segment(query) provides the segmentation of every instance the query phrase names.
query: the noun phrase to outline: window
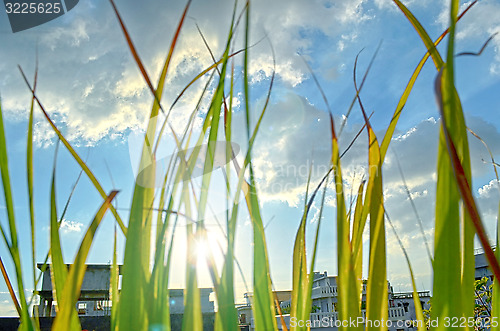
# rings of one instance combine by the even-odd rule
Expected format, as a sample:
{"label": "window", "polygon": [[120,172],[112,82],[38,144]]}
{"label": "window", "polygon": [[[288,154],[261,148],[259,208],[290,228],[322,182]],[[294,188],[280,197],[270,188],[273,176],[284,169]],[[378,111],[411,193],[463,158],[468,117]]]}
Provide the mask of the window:
{"label": "window", "polygon": [[78,313],[79,315],[86,314],[87,304],[86,302],[79,302],[77,306],[78,308]]}

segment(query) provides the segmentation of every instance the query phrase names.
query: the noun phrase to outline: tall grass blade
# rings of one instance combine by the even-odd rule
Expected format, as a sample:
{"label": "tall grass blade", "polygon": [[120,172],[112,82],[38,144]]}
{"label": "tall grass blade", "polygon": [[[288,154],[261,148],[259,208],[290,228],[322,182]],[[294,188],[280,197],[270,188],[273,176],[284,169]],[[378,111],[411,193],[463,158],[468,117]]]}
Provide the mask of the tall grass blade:
{"label": "tall grass blade", "polygon": [[[53,130],[56,134],[59,139],[64,145],[78,164],[88,177],[103,199],[106,199],[107,195],[96,177],[67,140],[56,126],[49,116],[41,102],[39,98],[34,93],[33,95],[44,116]],[[127,234],[127,229],[118,213],[112,205],[110,208],[122,232],[126,237]],[[21,67],[18,67],[21,73],[26,84],[31,91],[33,91]]]}
{"label": "tall grass blade", "polygon": [[[449,286],[448,291],[456,290],[461,291],[462,299],[461,306],[451,307],[448,316],[463,316],[467,319],[474,316],[474,279],[475,275],[474,266],[474,223],[478,235],[483,245],[486,236],[480,219],[476,219],[470,208],[475,207],[474,201],[468,201],[465,190],[464,183],[471,184],[471,175],[469,149],[465,121],[459,97],[454,84],[454,48],[456,19],[458,12],[458,1],[452,0],[450,8],[450,31],[448,40],[447,61],[443,69],[439,73],[436,82],[436,91],[442,119],[438,157],[442,162],[438,163],[438,167],[442,166],[441,173],[438,173],[438,194],[436,201],[436,231],[440,222],[455,222],[454,227],[460,223],[462,236],[458,235],[454,240],[461,239],[459,243],[462,253],[460,257],[460,248],[457,252],[445,252],[450,248],[443,248],[442,238],[440,249],[445,251],[439,262],[451,255],[458,255],[461,266],[461,283],[448,282],[445,286]],[[446,200],[447,196],[452,199],[449,203],[454,212],[458,212],[460,194],[462,198],[463,204],[462,214],[437,215],[441,212],[440,200]],[[447,312],[445,297],[436,299],[439,305],[444,304],[440,309],[443,314]],[[434,288],[445,283],[441,276],[434,278]],[[446,188],[440,185],[439,175],[445,176],[443,183],[449,183]],[[459,167],[463,178],[458,176]],[[435,261],[437,261],[438,250],[435,254]],[[468,194],[472,197],[469,186]],[[439,189],[447,189],[447,193]],[[451,128],[449,122],[454,122]],[[438,294],[443,295],[446,290]],[[447,174],[442,173],[447,170]],[[492,253],[488,242],[488,247]]]}
{"label": "tall grass blade", "polygon": [[[491,310],[491,314],[490,316],[492,321],[500,319],[500,283],[497,277],[494,277],[492,287]],[[492,151],[483,139],[473,131],[469,128],[467,128],[470,133],[475,137],[484,145],[490,156],[491,162],[499,190],[500,190],[500,180],[495,160]],[[497,261],[500,261],[500,251],[499,247],[500,229],[500,201],[499,203],[497,216],[496,233],[496,244],[494,252],[495,257]],[[500,326],[494,323],[490,323],[491,330],[496,331],[500,330]]]}
{"label": "tall grass blade", "polygon": [[[240,168],[230,144],[226,148],[226,157],[232,158],[234,167],[238,176],[238,182],[234,191],[234,195],[230,217],[228,221],[228,249],[225,256],[223,269],[222,273],[220,290],[226,291],[226,297],[234,302],[234,281],[233,277],[234,273],[234,262],[240,267],[234,256],[234,250],[236,230],[236,225],[238,213],[240,195],[244,194],[246,203],[249,211],[252,209],[251,205],[252,201],[250,196],[251,192],[250,185],[245,179],[244,175],[246,170],[250,164],[251,160],[251,154],[255,140],[269,103],[275,77],[275,62],[272,62],[274,67],[265,103],[253,131],[251,137],[248,142],[248,149],[245,157],[243,166]],[[231,116],[227,110],[224,117],[225,126],[226,141],[230,141],[231,131]],[[234,316],[237,314],[233,303],[227,307],[228,311],[227,314]],[[216,327],[220,327],[221,319],[222,314],[218,314]],[[227,324],[231,327],[235,322],[231,322]],[[273,60],[274,58],[274,51],[271,44],[271,49],[273,52]],[[262,222],[260,221],[262,229],[264,229]],[[271,284],[269,288],[271,292]],[[230,301],[226,302],[229,305]]]}
{"label": "tall grass blade", "polygon": [[[451,173],[456,181],[457,189],[463,201],[467,220],[467,224],[472,227],[470,232],[476,232],[485,252],[486,257],[495,276],[496,277],[500,276],[500,268],[494,254],[489,242],[472,194],[470,179],[470,162],[467,155],[461,155],[464,151],[468,153],[468,148],[466,149],[462,146],[457,146],[454,140],[461,142],[463,146],[466,142],[463,137],[456,137],[460,133],[465,135],[465,125],[459,126],[464,130],[460,132],[455,131],[455,128],[450,126],[450,120],[457,120],[449,117],[458,113],[464,114],[456,110],[461,110],[460,104],[453,83],[449,81],[449,75],[445,75],[449,67],[445,67],[442,74],[438,75],[436,82],[436,92],[442,114],[443,122],[443,134],[445,142],[446,152],[449,157],[452,169]],[[455,99],[452,103],[449,101]]]}
{"label": "tall grass blade", "polygon": [[130,230],[126,241],[122,283],[122,289],[119,306],[119,328],[125,328],[129,327],[133,330],[147,329],[148,321],[148,313],[145,308],[146,304],[146,291],[149,278],[149,271],[151,224],[153,209],[156,161],[151,149],[155,134],[156,122],[156,116],[151,116],[146,135],[139,167],[140,171],[136,180],[130,213],[128,226]]}
{"label": "tall grass blade", "polygon": [[[369,174],[365,204],[370,216],[370,240],[369,263],[368,279],[366,291],[366,320],[370,321],[383,320],[388,320],[388,292],[386,264],[386,246],[383,197],[382,182],[382,163],[379,144],[376,136],[371,126],[363,106],[356,81],[356,74],[357,60],[356,58],[354,69],[354,83],[357,94],[357,99],[363,115],[368,133],[368,160]],[[366,330],[384,330],[388,327],[380,325],[378,328],[375,324],[366,324]]]}
{"label": "tall grass blade", "polygon": [[130,216],[129,225],[133,230],[132,238],[127,238],[123,274],[123,290],[120,296],[119,321],[119,327],[125,327],[133,329],[146,329],[150,321],[154,323],[163,320],[163,314],[157,317],[156,310],[148,312],[146,308],[146,298],[151,288],[148,284],[150,280],[149,262],[150,254],[152,208],[154,201],[154,191],[156,166],[154,142],[157,125],[157,116],[160,109],[164,112],[160,102],[167,72],[174,49],[190,3],[188,1],[179,23],[162,70],[156,90],[155,90],[125,26],[113,1],[110,0],[112,6],[118,19],[129,48],[140,71],[154,97],[154,101],[146,134],[139,168],[141,172],[138,176],[135,187]]}
{"label": "tall grass blade", "polygon": [[119,293],[119,268],[117,262],[117,236],[116,223],[115,226],[114,234],[113,251],[113,256],[111,273],[110,278],[110,295],[112,304],[111,313],[111,331],[117,331],[117,320],[118,316],[117,311],[118,311]]}
{"label": "tall grass blade", "polygon": [[[381,157],[383,161],[392,138],[398,121],[400,117],[401,113],[412,90],[417,78],[432,52],[427,51],[423,58],[422,58],[418,64],[405,88],[405,89],[399,101],[390,123],[382,141],[380,149],[381,149]],[[450,29],[446,29],[433,43],[435,47],[441,42],[448,33]],[[475,0],[464,9],[464,11],[458,16],[457,21],[461,19],[465,13],[478,1]],[[396,2],[402,9],[403,13],[408,10],[400,2]],[[412,17],[416,20],[413,16]]]}
{"label": "tall grass blade", "polygon": [[13,198],[12,194],[8,161],[7,148],[1,103],[0,104],[0,171],[3,189],[4,199],[7,214],[8,226],[10,234],[10,241],[2,225],[1,230],[6,246],[7,246],[15,268],[15,275],[17,282],[19,301],[21,308],[21,312],[20,319],[21,323],[20,330],[33,330],[32,322],[29,316],[27,303],[25,295],[22,268],[18,242],[16,221],[15,219]]}
{"label": "tall grass blade", "polygon": [[8,289],[10,295],[15,307],[18,314],[20,317],[22,314],[21,308],[20,306],[11,282],[6,269],[4,265],[3,261],[0,256],[0,269],[3,277]]}
{"label": "tall grass blade", "polygon": [[[337,214],[337,244],[338,276],[337,280],[338,296],[338,304],[339,320],[344,321],[356,320],[360,315],[360,300],[356,270],[354,262],[350,232],[351,228],[350,219],[347,214],[343,186],[344,188],[339,153],[339,147],[332,114],[330,112],[330,119],[332,139],[332,164],[334,171],[334,180],[336,191],[336,198],[337,204],[336,208]],[[357,330],[361,330],[361,326],[356,327],[347,327],[347,329]]]}
{"label": "tall grass blade", "polygon": [[405,189],[405,191],[409,200],[418,223],[426,249],[428,256],[430,262],[433,263],[433,260],[431,252],[423,226],[423,223],[418,213],[418,211],[415,204],[407,184],[406,181],[403,171],[400,164],[399,159],[395,153],[395,155],[396,161],[402,182],[403,185]]}
{"label": "tall grass blade", "polygon": [[353,221],[352,230],[352,262],[354,265],[354,271],[357,284],[356,287],[358,290],[356,297],[361,297],[362,293],[362,273],[363,255],[362,236],[365,228],[366,222],[367,214],[363,213],[363,196],[365,181],[362,181],[358,189]]}
{"label": "tall grass blade", "polygon": [[[453,175],[453,169],[457,167],[452,165],[450,161],[451,154],[447,149],[446,129],[441,128],[438,157],[438,177],[436,207],[435,245],[435,263],[444,271],[434,274],[434,288],[443,289],[436,293],[433,305],[433,316],[440,319],[451,316],[469,318],[473,315],[474,282],[473,232],[470,215],[464,209],[462,221],[459,210],[460,197],[458,193],[457,183]],[[394,0],[410,21],[426,46],[431,55],[440,74],[438,80],[440,85],[445,85],[446,92],[440,91],[437,95],[446,94],[444,104],[440,103],[443,121],[446,121],[445,117],[454,122],[451,135],[458,145],[459,160],[464,162],[465,173],[463,174],[470,183],[470,165],[467,138],[465,131],[465,124],[459,98],[454,86],[453,67],[455,27],[457,21],[458,7],[458,1],[452,1],[450,11],[450,24],[446,66],[444,75],[441,71],[445,64],[426,32],[411,12],[398,1]],[[467,207],[467,201],[463,207]],[[439,325],[438,329],[444,327]]]}
{"label": "tall grass blade", "polygon": [[68,330],[71,326],[71,317],[75,312],[75,307],[78,300],[85,273],[87,268],[86,261],[89,252],[97,229],[101,222],[101,221],[112,202],[118,191],[112,191],[101,206],[93,220],[89,226],[82,241],[74,261],[70,268],[64,284],[62,296],[59,296],[59,302],[58,300],[59,310],[51,330],[58,331],[58,330],[63,331]]}
{"label": "tall grass blade", "polygon": [[[500,319],[500,278],[494,277],[492,290],[491,309],[491,318],[496,320]],[[496,241],[495,258],[500,262],[500,245],[499,247],[500,239],[500,202],[499,204],[497,216],[496,233]],[[500,330],[500,326],[498,325],[492,325],[491,328],[492,331],[496,331]],[[498,176],[497,177],[497,183],[499,183]]]}
{"label": "tall grass blade", "polygon": [[[58,304],[56,311],[57,315],[62,308],[61,304],[64,300],[64,288],[68,272],[67,267],[63,259],[61,244],[59,233],[59,226],[57,214],[55,179],[55,174],[56,166],[55,166],[57,155],[57,147],[54,159],[54,165],[51,183],[50,202],[50,252],[52,264],[49,268],[51,275],[53,297]],[[67,307],[66,309],[70,309],[70,325],[65,326],[70,330],[82,330],[80,325],[75,306],[71,307]]]}
{"label": "tall grass blade", "polygon": [[416,283],[413,271],[409,257],[405,248],[386,210],[385,214],[390,225],[406,260],[410,274],[412,284],[412,288],[413,292],[412,293],[414,304],[415,310],[415,314],[417,318],[416,324],[418,331],[423,331],[427,330],[425,323],[423,312],[422,305],[419,298],[418,292],[416,287]]}
{"label": "tall grass blade", "polygon": [[[227,249],[224,260],[219,286],[218,285],[221,299],[217,301],[219,308],[215,318],[215,325],[214,329],[217,331],[227,329],[236,328],[238,324],[238,314],[235,306],[234,297],[234,254],[235,224],[230,217],[230,210],[231,188],[230,184],[231,172],[230,162],[234,157],[234,152],[230,144],[226,144],[225,153],[226,162],[227,166],[222,171],[225,177],[226,185],[226,220],[227,242]],[[231,73],[230,76],[229,107],[224,109],[224,133],[226,142],[231,142],[232,126],[233,97],[234,89],[234,61],[232,61]],[[233,209],[238,210],[236,204]]]}
{"label": "tall grass blade", "polygon": [[[26,162],[27,170],[28,197],[31,233],[31,243],[32,265],[33,282],[36,285],[36,258],[35,223],[34,199],[33,190],[33,128],[34,110],[35,100],[33,96],[31,100],[28,124],[27,137],[27,146],[26,150],[27,154]],[[38,68],[38,57],[37,57],[35,73],[33,87],[33,95],[35,92],[37,84]],[[34,291],[36,292],[36,286],[34,287]]]}
{"label": "tall grass blade", "polygon": [[[249,163],[250,182],[248,186],[248,194],[246,194],[246,199],[249,213],[253,229],[253,250],[254,256],[253,267],[253,282],[254,287],[253,304],[252,306],[255,328],[262,330],[276,330],[277,328],[269,267],[268,255],[264,229],[255,185],[255,181],[252,164]],[[246,8],[245,46],[243,70],[243,78],[247,137],[250,142],[250,107],[248,65],[249,49],[248,51],[250,28],[250,2],[246,1]]]}
{"label": "tall grass blade", "polygon": [[407,18],[414,28],[419,35],[421,39],[426,47],[434,62],[437,69],[440,70],[444,63],[438,51],[437,50],[436,46],[429,36],[424,28],[409,9],[398,0],[393,0]]}
{"label": "tall grass blade", "polygon": [[[309,206],[307,203],[307,199],[311,175],[311,170],[310,168],[307,184],[307,188],[305,198],[305,205],[304,210],[295,239],[293,251],[293,267],[292,288],[291,303],[290,316],[298,319],[296,320],[308,320],[311,308],[310,305],[310,297],[308,297],[309,277],[307,268],[306,249],[306,225]],[[302,327],[298,326],[291,326],[291,330],[306,330],[306,326],[304,324]]]}
{"label": "tall grass blade", "polygon": [[[199,331],[203,330],[203,321],[201,309],[200,292],[198,288],[196,266],[197,268],[197,240],[194,231],[193,223],[188,221],[186,228],[187,242],[186,275],[186,288],[184,294],[184,314],[182,324],[182,331]],[[184,182],[182,192],[182,200],[185,207],[187,217],[191,218],[191,212],[192,208],[190,202],[188,182]]]}
{"label": "tall grass blade", "polygon": [[[399,101],[390,123],[382,141],[380,149],[381,149],[381,157],[383,161],[394,133],[399,118],[419,74],[431,54],[431,50],[428,50],[422,59],[421,59],[413,73]],[[418,21],[400,1],[394,0],[395,2],[410,20]],[[449,27],[434,41],[434,47],[430,49],[434,50],[449,32]],[[467,6],[457,18],[458,22],[468,10],[478,2],[475,0]],[[437,65],[442,65],[439,61],[439,57],[437,57]],[[433,58],[436,54],[433,50]],[[438,70],[441,66],[437,66]]]}

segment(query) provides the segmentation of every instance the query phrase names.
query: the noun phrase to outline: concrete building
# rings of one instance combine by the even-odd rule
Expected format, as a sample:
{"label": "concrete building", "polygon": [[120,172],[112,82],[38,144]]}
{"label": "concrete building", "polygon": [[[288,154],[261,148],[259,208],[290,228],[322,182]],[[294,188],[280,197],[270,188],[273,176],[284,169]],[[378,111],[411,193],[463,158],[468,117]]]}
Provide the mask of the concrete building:
{"label": "concrete building", "polygon": [[[483,277],[487,277],[489,280],[489,285],[493,280],[493,274],[489,268],[489,265],[485,255],[484,250],[481,248],[475,250],[475,280],[479,280],[483,278]],[[494,246],[493,249],[495,249]]]}
{"label": "concrete building", "polygon": [[[111,313],[110,286],[110,280],[111,272],[110,265],[88,265],[82,284],[80,297],[77,303],[77,311],[80,316],[109,316]],[[55,317],[57,303],[53,298],[50,265],[48,265],[42,276],[42,286],[39,292],[40,300],[40,304],[34,307],[34,315],[41,317]],[[44,264],[38,264],[37,266],[41,271]]]}
{"label": "concrete building", "polygon": [[[312,310],[309,321],[313,326],[310,330],[319,330],[323,331],[338,330],[335,324],[339,319],[337,308],[338,296],[337,276],[328,276],[326,271],[323,273],[315,272],[313,281],[312,292]],[[394,331],[411,330],[415,328],[406,325],[406,321],[416,321],[415,306],[412,292],[406,293],[395,293],[389,282],[388,285],[388,316],[393,326],[387,329]],[[249,319],[251,315],[251,294],[246,294],[245,297],[247,301],[246,305],[238,307],[240,322],[246,322],[246,324],[240,323],[241,330],[254,330],[253,320]],[[284,314],[289,312],[291,303],[290,298],[281,301],[280,306],[283,312],[283,319],[289,329],[291,321],[289,314]],[[420,305],[425,309],[429,308],[430,292],[428,291],[418,292]],[[364,281],[362,292],[362,317],[366,318],[366,281]],[[281,331],[281,317],[277,316],[278,327]]]}
{"label": "concrete building", "polygon": [[[184,314],[184,289],[170,289],[169,293],[170,297],[170,314]],[[213,291],[212,288],[200,288],[200,295],[201,307],[202,313],[214,313],[214,302],[210,300],[210,295]]]}
{"label": "concrete building", "polygon": [[[245,303],[237,305],[238,315],[240,327],[241,330],[248,330],[251,328],[253,319],[252,307],[253,299],[253,293],[249,292],[244,294]],[[286,301],[290,301],[291,297],[291,291],[273,291],[274,296],[277,301],[281,304],[281,303]]]}
{"label": "concrete building", "polygon": [[[87,265],[81,289],[80,297],[76,306],[79,316],[110,316],[112,303],[110,296],[110,289],[111,265]],[[33,311],[34,315],[41,317],[55,317],[57,304],[53,298],[52,285],[50,269],[51,265],[48,265],[42,276],[42,286],[39,292],[40,300],[40,304],[34,306]],[[170,289],[170,314],[173,315],[182,315],[184,312],[184,289]],[[214,302],[210,300],[210,294],[214,291],[210,288],[201,288],[200,292],[202,311],[203,314],[214,314]],[[42,270],[43,265],[39,263],[38,268]],[[120,273],[119,286],[121,283],[121,267]],[[175,317],[179,320],[179,316]]]}

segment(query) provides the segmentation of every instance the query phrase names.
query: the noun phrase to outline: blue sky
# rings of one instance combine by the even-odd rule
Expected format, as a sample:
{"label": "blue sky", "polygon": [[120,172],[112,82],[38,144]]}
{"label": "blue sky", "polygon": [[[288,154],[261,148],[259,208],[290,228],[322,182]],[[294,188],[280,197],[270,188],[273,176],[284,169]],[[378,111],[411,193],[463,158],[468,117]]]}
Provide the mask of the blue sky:
{"label": "blue sky", "polygon": [[[301,216],[308,169],[313,162],[313,181],[317,181],[328,167],[330,144],[327,109],[300,55],[310,64],[325,92],[338,124],[347,110],[354,94],[352,71],[356,54],[361,50],[359,70],[363,72],[379,43],[381,47],[362,93],[365,108],[374,114],[371,121],[378,134],[382,137],[406,83],[426,49],[400,11],[390,1],[344,0],[334,1],[256,0],[252,2],[252,40],[256,42],[267,35],[276,53],[276,82],[269,107],[256,143],[254,161],[269,249],[272,278],[276,289],[290,289],[291,283],[292,251],[295,233]],[[82,0],[72,11],[49,23],[15,34],[11,32],[5,12],[0,12],[0,86],[18,223],[23,261],[28,279],[30,262],[25,160],[26,133],[30,95],[16,66],[21,65],[29,77],[33,76],[37,48],[39,63],[38,95],[54,120],[100,180],[106,190],[120,189],[117,206],[123,219],[127,220],[138,156],[137,145],[152,103],[150,93],[131,56],[108,1]],[[422,72],[403,112],[384,166],[384,190],[386,206],[414,265],[419,289],[431,289],[431,272],[422,237],[397,171],[396,154],[400,162],[423,224],[427,238],[432,244],[437,144],[439,117],[433,93],[435,70],[430,61]],[[500,37],[496,37],[480,57],[457,57],[457,84],[469,126],[485,140],[498,159],[500,152],[500,118],[497,114],[500,96]],[[196,29],[197,23],[215,54],[221,54],[231,16],[232,2],[194,0],[174,55],[172,71],[168,75],[163,105],[169,105],[187,83],[202,69],[211,64],[211,59]],[[185,5],[183,1],[127,1],[117,5],[151,77],[157,78],[179,17]],[[55,135],[38,111],[35,121],[35,196],[37,229],[37,261],[42,261],[47,251],[50,177],[56,142]],[[70,263],[86,228],[100,204],[100,197],[87,179],[83,176],[76,189],[61,229],[65,260]],[[458,25],[457,51],[478,51],[491,34],[500,30],[500,4],[492,0],[481,0]],[[483,163],[489,157],[481,143],[470,137],[474,190],[489,233],[493,233],[499,197],[491,166]],[[254,119],[269,86],[273,60],[268,40],[264,40],[251,49],[250,72],[253,115]],[[336,274],[335,201],[328,197],[321,230],[316,270]],[[436,38],[447,26],[447,1],[405,1],[432,37]],[[410,283],[403,256],[392,233],[387,231],[388,277],[395,290],[408,290]],[[57,186],[58,204],[61,211],[79,172],[78,167],[64,148],[59,148],[57,167]],[[342,161],[347,188],[359,182],[367,161],[366,136],[362,135]],[[251,252],[252,229],[244,212],[238,222],[237,255],[247,283],[251,284],[252,257]],[[100,226],[88,263],[108,263],[112,257],[113,220],[109,216]],[[192,87],[174,110],[171,121],[174,128],[183,128],[203,86],[200,82]],[[346,147],[363,123],[359,108],[354,108],[341,138],[341,146]],[[0,315],[14,314],[5,285],[0,283]],[[244,139],[241,106],[235,109],[235,143]],[[184,260],[183,243],[179,240],[173,262],[181,266]],[[183,271],[172,273],[171,287],[183,287]],[[238,301],[242,301],[245,287],[240,275],[236,277]],[[309,244],[318,219],[311,217],[308,227]],[[220,242],[222,235],[213,221],[210,235]],[[205,271],[201,270],[200,286],[211,286]],[[168,156],[174,146],[170,136],[162,152]],[[0,254],[10,268],[6,248],[1,244]],[[242,103],[241,91],[236,91],[234,102]],[[243,35],[241,30],[236,36],[240,46]],[[224,212],[213,203],[217,214]],[[310,216],[318,215],[316,206]],[[124,241],[120,236],[119,243],[122,250]]]}

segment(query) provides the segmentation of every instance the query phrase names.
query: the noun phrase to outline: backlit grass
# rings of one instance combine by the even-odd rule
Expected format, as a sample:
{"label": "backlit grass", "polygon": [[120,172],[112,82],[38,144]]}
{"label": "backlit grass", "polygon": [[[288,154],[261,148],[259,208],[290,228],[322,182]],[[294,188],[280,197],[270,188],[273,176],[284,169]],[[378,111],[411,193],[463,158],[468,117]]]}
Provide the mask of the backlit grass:
{"label": "backlit grass", "polygon": [[[56,161],[54,165],[50,195],[50,256],[54,296],[59,304],[53,326],[54,330],[81,330],[76,305],[86,267],[85,262],[100,222],[109,208],[126,239],[121,292],[118,291],[117,247],[115,238],[111,280],[112,330],[170,330],[169,295],[168,286],[171,273],[173,236],[185,236],[187,244],[185,305],[182,329],[188,331],[203,329],[196,254],[197,242],[207,240],[206,223],[210,185],[214,180],[212,174],[217,167],[216,148],[224,148],[226,197],[225,238],[223,265],[219,270],[211,251],[207,252],[208,268],[218,305],[214,330],[238,330],[238,317],[235,305],[235,253],[238,216],[245,207],[252,223],[253,251],[253,317],[256,330],[276,330],[280,319],[275,316],[276,309],[260,201],[256,186],[252,161],[252,150],[268,105],[275,77],[270,79],[266,103],[256,112],[252,111],[248,63],[251,56],[250,31],[252,7],[248,0],[240,13],[235,3],[222,56],[193,79],[180,94],[176,102],[191,85],[207,73],[211,76],[185,128],[173,128],[169,121],[170,109],[162,104],[169,68],[190,5],[188,1],[175,31],[159,77],[156,82],[148,75],[147,64],[143,63],[114,2],[110,0],[125,39],[124,47],[129,49],[151,94],[152,105],[144,137],[140,163],[132,198],[128,223],[124,223],[112,203],[117,191],[105,192],[98,179],[50,118],[36,92],[37,74],[32,84],[20,70],[32,95],[26,145],[28,192],[32,253],[35,257],[36,242],[33,191],[33,112],[41,111],[62,144],[70,153],[102,198],[102,203],[85,233],[70,269],[64,264],[59,229],[63,216],[58,214],[55,185]],[[382,137],[373,130],[362,100],[362,88],[369,69],[358,83],[356,65],[353,71],[356,92],[350,110],[360,108],[367,132],[366,153],[369,169],[366,179],[358,188],[353,210],[346,207],[339,138],[331,111],[331,146],[331,169],[314,190],[308,185],[302,218],[294,241],[291,316],[307,321],[311,312],[311,296],[314,266],[325,196],[332,187],[336,203],[337,250],[339,295],[338,308],[340,319],[355,319],[361,315],[362,263],[363,253],[369,256],[366,310],[367,320],[388,320],[386,249],[386,212],[384,206],[384,184],[382,174],[385,158],[398,121],[417,78],[430,56],[436,68],[435,89],[442,122],[438,145],[437,185],[433,261],[433,293],[431,318],[443,320],[447,316],[474,318],[474,235],[478,235],[496,279],[500,276],[498,260],[489,246],[482,221],[473,198],[467,128],[459,96],[454,84],[455,24],[473,4],[458,16],[458,0],[451,0],[450,27],[436,41],[432,41],[422,25],[399,0],[393,0],[424,43],[426,51],[402,92],[401,97]],[[36,288],[39,284],[39,275],[26,275],[22,270],[11,186],[3,118],[0,110],[0,165],[8,227],[0,227],[9,255],[15,270],[6,271],[0,259],[2,272],[21,320],[20,330],[39,330],[37,319],[29,315],[30,303],[24,295],[25,277],[32,277]],[[245,126],[247,148],[241,165],[236,158],[232,143],[232,101],[237,78],[235,72],[236,61],[242,61]],[[318,199],[321,205],[310,265],[306,254],[306,225],[311,204]],[[157,151],[165,131],[174,137],[177,152],[172,155],[164,174],[159,179]],[[214,88],[199,134],[194,129],[194,118],[199,115],[199,106],[210,88]],[[194,170],[201,159],[203,172],[200,186],[193,184]],[[416,292],[415,279],[409,258],[404,251],[410,272],[416,306],[420,306]],[[493,290],[492,316],[498,317],[500,306],[498,294]],[[244,37],[244,49],[235,51],[235,36],[238,29]],[[363,252],[363,233],[369,220],[369,252]],[[446,53],[443,57],[435,47],[448,35]],[[180,221],[187,223],[184,233],[175,226]],[[254,113],[260,114],[252,127],[250,115]],[[417,318],[423,322],[422,309],[417,309]],[[436,329],[446,329],[442,323]]]}

